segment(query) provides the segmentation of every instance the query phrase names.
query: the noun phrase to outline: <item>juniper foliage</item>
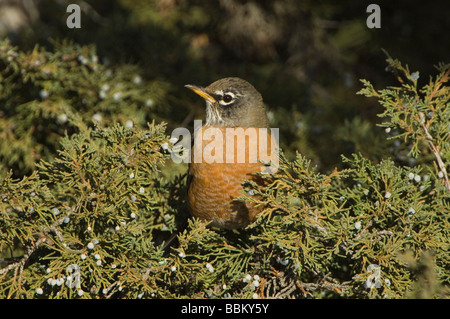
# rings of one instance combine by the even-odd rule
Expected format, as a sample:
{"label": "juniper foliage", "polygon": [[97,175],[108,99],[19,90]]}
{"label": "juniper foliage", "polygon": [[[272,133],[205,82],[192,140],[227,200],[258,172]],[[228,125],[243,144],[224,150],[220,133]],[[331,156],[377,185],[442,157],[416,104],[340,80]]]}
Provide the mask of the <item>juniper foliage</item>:
{"label": "juniper foliage", "polygon": [[[450,279],[448,267],[450,194],[448,187],[449,149],[449,66],[441,65],[437,76],[419,90],[417,73],[412,73],[398,61],[388,58],[389,65],[399,77],[400,85],[377,90],[366,80],[360,94],[377,98],[384,109],[382,126],[390,129],[391,138],[402,138],[400,145],[376,164],[359,153],[342,159],[347,168],[327,173],[320,172],[300,153],[291,161],[281,151],[279,171],[268,180],[268,187],[260,188],[248,181],[242,182],[245,188],[241,200],[253,201],[265,208],[256,221],[244,230],[231,231],[209,228],[207,223],[191,218],[176,240],[166,247],[164,243],[178,230],[186,210],[184,195],[186,189],[184,175],[167,173],[180,170],[171,160],[166,124],[147,120],[155,117],[151,109],[144,109],[148,99],[155,101],[165,94],[164,84],[144,83],[136,89],[135,78],[123,71],[109,73],[104,65],[91,59],[97,55],[92,47],[64,46],[52,52],[37,48],[31,52],[20,52],[5,41],[0,46],[2,95],[2,168],[0,172],[0,297],[7,298],[326,298],[335,297],[368,298],[447,297]],[[29,169],[31,173],[17,178],[11,168]],[[60,136],[53,144],[46,144],[42,137],[52,134]],[[92,116],[101,111],[103,119],[94,125]],[[122,83],[118,88],[110,84],[111,76]],[[406,165],[404,158],[410,155],[416,160]],[[40,136],[34,133],[38,127],[46,133]],[[66,121],[61,121],[61,114],[67,114]],[[137,125],[127,123],[130,117]],[[11,126],[21,121],[16,130]],[[98,75],[94,67],[103,70]]]}
{"label": "juniper foliage", "polygon": [[160,120],[164,109],[164,99],[168,85],[159,80],[143,81],[136,66],[124,64],[118,67],[108,67],[100,61],[94,46],[83,46],[65,41],[53,43],[54,49],[50,51],[37,45],[30,53],[21,52],[6,39],[0,43],[0,102],[2,106],[0,113],[0,165],[13,169],[18,177],[35,169],[34,164],[42,158],[49,159],[54,155],[59,143],[58,137],[86,130],[96,124],[101,126],[116,123],[131,126],[145,127],[147,121]]}

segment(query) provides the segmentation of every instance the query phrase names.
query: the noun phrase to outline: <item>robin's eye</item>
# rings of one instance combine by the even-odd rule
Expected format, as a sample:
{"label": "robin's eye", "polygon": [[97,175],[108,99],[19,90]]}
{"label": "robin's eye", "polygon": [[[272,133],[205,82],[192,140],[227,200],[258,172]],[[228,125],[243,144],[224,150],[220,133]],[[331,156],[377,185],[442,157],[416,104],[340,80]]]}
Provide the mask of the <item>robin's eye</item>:
{"label": "robin's eye", "polygon": [[233,97],[229,94],[225,94],[222,99],[225,103],[230,103],[233,99]]}

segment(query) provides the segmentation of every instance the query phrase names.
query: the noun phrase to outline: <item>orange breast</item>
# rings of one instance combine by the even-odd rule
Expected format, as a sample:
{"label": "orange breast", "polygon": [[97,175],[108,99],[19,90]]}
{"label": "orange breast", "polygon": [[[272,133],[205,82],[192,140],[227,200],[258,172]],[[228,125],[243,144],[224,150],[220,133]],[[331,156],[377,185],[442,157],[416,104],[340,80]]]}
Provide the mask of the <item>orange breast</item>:
{"label": "orange breast", "polygon": [[245,180],[258,180],[252,174],[268,168],[259,161],[270,162],[277,163],[276,152],[277,143],[268,130],[262,130],[255,128],[231,128],[204,126],[195,136],[189,171],[191,180],[188,191],[188,201],[189,209],[192,215],[201,219],[212,221],[212,225],[225,228],[237,228],[245,226],[252,222],[263,207],[257,207],[251,203],[235,201],[236,198],[244,195],[241,183]]}

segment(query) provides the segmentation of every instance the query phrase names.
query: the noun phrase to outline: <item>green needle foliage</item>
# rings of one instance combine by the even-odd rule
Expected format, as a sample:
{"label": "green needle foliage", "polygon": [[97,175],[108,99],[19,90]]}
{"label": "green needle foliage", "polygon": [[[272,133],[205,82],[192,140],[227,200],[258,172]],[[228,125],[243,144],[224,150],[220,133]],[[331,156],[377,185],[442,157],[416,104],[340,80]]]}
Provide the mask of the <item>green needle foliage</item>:
{"label": "green needle foliage", "polygon": [[[167,93],[164,83],[139,80],[126,69],[112,72],[93,58],[96,54],[94,48],[65,44],[51,52],[38,47],[30,53],[18,51],[6,41],[0,44],[1,103],[0,236],[0,298],[395,298],[410,297],[441,298],[449,295],[449,232],[450,192],[448,180],[450,157],[449,134],[450,112],[449,65],[439,65],[439,74],[419,90],[418,72],[412,73],[398,61],[388,58],[389,66],[400,82],[400,86],[377,90],[367,81],[363,80],[364,88],[358,93],[378,99],[384,110],[380,115],[387,132],[401,141],[376,164],[359,153],[343,158],[344,169],[321,173],[299,152],[291,162],[281,151],[279,171],[272,176],[261,175],[268,183],[263,189],[248,181],[242,181],[245,189],[240,200],[252,201],[264,208],[257,221],[242,230],[230,231],[211,228],[204,222],[190,218],[183,229],[183,219],[187,214],[184,196],[186,189],[184,176],[172,172],[184,171],[170,160],[171,149],[166,124],[158,120],[153,104],[145,101],[159,101]],[[19,176],[16,170],[26,170],[29,174]]]}
{"label": "green needle foliage", "polygon": [[58,137],[64,136],[65,132],[72,133],[83,131],[95,124],[102,126],[120,122],[128,127],[132,126],[145,127],[146,123],[159,118],[156,113],[162,114],[164,96],[168,86],[159,80],[143,81],[135,66],[125,65],[116,68],[108,67],[101,63],[93,46],[82,46],[71,43],[54,43],[55,51],[51,52],[37,46],[29,53],[20,52],[5,39],[0,44],[0,143],[0,166],[12,168],[17,175],[30,172],[35,168],[34,164],[42,158],[47,159],[53,157],[58,147]]}
{"label": "green needle foliage", "polygon": [[450,112],[449,108],[450,94],[447,83],[450,79],[450,65],[440,64],[437,68],[440,73],[435,79],[430,79],[428,84],[418,90],[419,72],[410,73],[409,68],[404,66],[397,60],[392,59],[388,54],[389,68],[395,73],[397,80],[401,83],[401,87],[391,87],[377,92],[368,81],[362,80],[365,86],[359,93],[369,97],[377,97],[385,110],[380,116],[389,120],[381,125],[390,132],[392,128],[398,133],[390,138],[403,138],[405,143],[410,143],[408,154],[416,158],[422,153],[434,155],[436,168],[429,173],[440,174],[444,181],[445,186],[450,192],[450,183],[447,171],[448,161],[450,157]]}

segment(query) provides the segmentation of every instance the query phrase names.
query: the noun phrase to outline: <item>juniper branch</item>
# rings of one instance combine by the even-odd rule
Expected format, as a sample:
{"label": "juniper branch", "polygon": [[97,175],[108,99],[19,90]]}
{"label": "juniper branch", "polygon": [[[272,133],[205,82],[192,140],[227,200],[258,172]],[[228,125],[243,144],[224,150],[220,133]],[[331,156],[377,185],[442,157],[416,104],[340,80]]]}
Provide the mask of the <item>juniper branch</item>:
{"label": "juniper branch", "polygon": [[[0,276],[4,275],[11,270],[15,270],[20,269],[19,275],[23,270],[23,268],[29,259],[32,254],[38,250],[41,246],[47,242],[48,236],[49,233],[53,233],[63,242],[62,234],[58,229],[59,226],[63,224],[65,218],[69,217],[75,209],[73,209],[63,216],[55,221],[48,227],[44,229],[39,232],[39,239],[35,243],[30,245],[27,249],[26,253],[21,257],[19,261],[10,264],[4,268],[0,269]],[[76,250],[66,247],[69,251],[78,253],[82,251]]]}
{"label": "juniper branch", "polygon": [[450,191],[450,183],[446,169],[444,162],[443,162],[438,149],[433,142],[433,138],[429,132],[426,125],[425,124],[425,117],[424,115],[421,111],[419,114],[421,127],[424,133],[429,146],[436,159],[439,168],[442,173],[443,173],[445,182],[444,182],[447,189]]}

